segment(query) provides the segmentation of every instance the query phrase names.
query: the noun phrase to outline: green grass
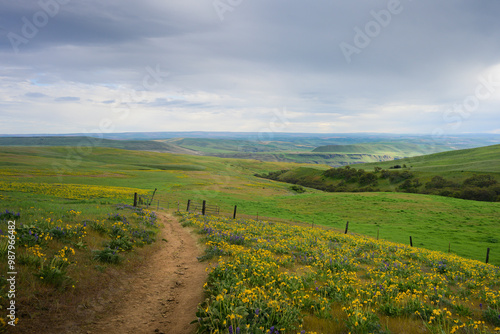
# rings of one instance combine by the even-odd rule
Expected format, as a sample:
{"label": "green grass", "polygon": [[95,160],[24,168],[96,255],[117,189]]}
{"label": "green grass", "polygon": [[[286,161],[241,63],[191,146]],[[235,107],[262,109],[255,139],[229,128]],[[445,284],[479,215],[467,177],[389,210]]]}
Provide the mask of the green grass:
{"label": "green grass", "polygon": [[[389,192],[379,193],[327,193],[308,188],[300,194],[290,189],[289,184],[258,178],[254,174],[286,169],[300,168],[302,174],[314,176],[314,171],[328,169],[327,165],[317,165],[315,170],[308,164],[232,159],[94,147],[86,151],[73,147],[19,147],[0,147],[0,212],[7,210],[21,213],[18,223],[48,228],[54,223],[74,228],[88,220],[88,235],[83,239],[63,239],[52,241],[42,249],[46,263],[24,246],[19,246],[18,253],[24,264],[19,264],[20,293],[17,302],[34,314],[42,309],[52,313],[51,305],[70,305],[74,297],[75,303],[83,303],[82,298],[96,292],[95,282],[110,282],[109,268],[133,268],[149,250],[140,248],[129,251],[132,240],[122,241],[114,233],[128,233],[112,227],[115,221],[107,219],[108,215],[117,213],[115,203],[132,204],[133,192],[142,192],[149,199],[154,189],[158,189],[153,204],[174,211],[178,207],[184,211],[188,199],[196,201],[207,200],[208,204],[219,204],[224,215],[231,216],[234,206],[238,206],[237,217],[247,218],[266,217],[277,220],[297,222],[304,226],[320,225],[343,232],[347,220],[350,234],[362,234],[375,238],[378,230],[379,238],[407,244],[412,235],[414,247],[447,252],[449,243],[453,254],[484,261],[487,247],[491,249],[490,263],[500,266],[500,233],[498,226],[500,203],[475,202],[443,197]],[[72,263],[67,266],[56,257],[65,246],[73,248],[76,254],[65,253]],[[460,161],[477,166],[484,166],[479,161],[446,155],[448,163]],[[475,159],[495,159],[491,148],[478,152]],[[142,232],[141,239],[135,239],[141,245],[149,243],[149,232]],[[0,226],[4,232],[7,227],[4,221]],[[463,174],[475,172],[473,167]],[[116,247],[125,251],[115,253]],[[418,168],[426,168],[423,161]],[[0,299],[6,295],[0,290]],[[82,185],[95,187],[80,187],[71,185]],[[0,267],[6,273],[6,267]]]}
{"label": "green grass", "polygon": [[[409,180],[411,186],[418,180],[417,185],[407,192],[438,194],[443,190],[447,190],[451,194],[457,194],[452,197],[467,198],[460,195],[461,185],[467,179],[477,174],[486,174],[500,182],[500,145],[446,152],[391,161],[359,164],[351,168],[369,172],[376,172],[373,176],[377,179],[375,183],[368,184],[372,190],[383,191],[405,191],[409,188],[401,187],[404,181],[401,177],[399,181],[392,182],[387,178],[382,178],[382,174],[375,169],[381,169],[388,170],[392,173],[411,173]],[[292,168],[287,172],[272,178],[285,182],[296,183],[321,189],[330,189],[330,191],[366,191],[367,184],[345,181],[340,178],[327,177],[323,175],[324,168],[318,168],[314,166]],[[443,189],[437,188],[428,188],[424,186],[436,176],[444,177],[450,184]]]}
{"label": "green grass", "polygon": [[251,159],[272,162],[291,162],[335,165],[339,166],[349,164],[366,163],[390,160],[407,156],[412,156],[444,151],[449,148],[443,145],[435,145],[397,142],[393,143],[374,143],[315,146],[324,141],[299,141],[295,142],[277,141],[262,141],[219,139],[187,138],[177,138],[163,141],[171,144],[200,152],[206,155],[226,158]]}
{"label": "green grass", "polygon": [[185,153],[185,150],[165,142],[149,140],[114,140],[80,136],[52,136],[50,137],[0,137],[0,146],[23,146],[42,147],[53,146],[78,147],[82,150],[86,150],[90,147],[105,147],[132,150],[153,151],[179,153],[180,152]]}
{"label": "green grass", "polygon": [[[304,172],[310,172],[306,164],[274,162],[265,163],[253,160],[232,159],[122,150],[107,148],[96,148],[72,165],[67,165],[66,156],[72,149],[59,147],[27,148],[23,147],[9,148],[0,148],[0,161],[10,163],[0,168],[0,181],[35,182],[97,185],[136,188],[151,192],[158,189],[153,206],[160,200],[161,207],[178,208],[184,210],[188,199],[200,201],[207,200],[209,204],[218,204],[226,215],[232,214],[234,205],[238,205],[238,216],[263,217],[319,224],[343,230],[349,220],[349,231],[376,237],[378,228],[380,238],[408,244],[410,234],[413,238],[414,246],[436,250],[447,251],[451,242],[451,251],[459,255],[484,261],[487,247],[491,248],[490,262],[500,266],[500,233],[497,228],[498,218],[500,214],[500,203],[486,203],[434,196],[398,193],[327,193],[308,188],[306,193],[298,194],[290,189],[288,184],[257,178],[253,174],[292,168],[303,167]],[[34,194],[0,191],[0,198],[5,209],[15,210],[24,209],[31,201],[50,210],[51,201],[59,199]],[[94,199],[93,205],[115,201],[112,199]],[[69,206],[79,204],[73,200],[65,200]],[[128,204],[132,203],[133,191],[131,191]],[[324,171],[329,166],[319,165]],[[87,201],[82,201],[81,205],[86,205]],[[58,168],[53,168],[54,162]]]}
{"label": "green grass", "polygon": [[386,169],[395,164],[406,165],[414,171],[426,172],[432,174],[439,173],[484,172],[500,174],[500,145],[493,145],[477,148],[451,151],[421,156],[402,159],[395,162],[385,162],[366,164],[358,167],[367,170],[371,170],[376,167],[380,167]]}
{"label": "green grass", "polygon": [[327,145],[318,147],[312,151],[315,152],[347,153],[354,153],[388,155],[399,158],[406,157],[416,156],[444,151],[449,149],[443,145],[435,145],[400,142],[378,142],[376,143],[351,144],[343,145]]}

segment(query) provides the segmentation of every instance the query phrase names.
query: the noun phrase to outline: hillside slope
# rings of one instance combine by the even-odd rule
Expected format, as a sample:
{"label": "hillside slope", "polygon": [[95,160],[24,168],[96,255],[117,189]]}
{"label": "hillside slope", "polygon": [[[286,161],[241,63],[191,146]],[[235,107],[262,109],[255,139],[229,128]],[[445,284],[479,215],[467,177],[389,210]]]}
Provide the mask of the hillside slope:
{"label": "hillside slope", "polygon": [[104,147],[124,149],[128,150],[151,151],[190,154],[198,154],[198,152],[167,143],[157,141],[141,140],[114,140],[91,137],[79,136],[52,136],[48,137],[44,136],[38,137],[0,137],[0,146],[69,146],[80,147],[85,150],[88,147]]}
{"label": "hillside slope", "polygon": [[394,161],[358,165],[357,169],[352,167],[334,168],[326,171],[305,167],[271,172],[267,174],[258,174],[258,176],[271,179],[315,188],[333,192],[382,191],[397,191],[426,194],[434,194],[465,199],[471,199],[487,201],[500,201],[500,145],[494,145],[480,148],[452,151]]}
{"label": "hillside slope", "polygon": [[[48,212],[54,211],[50,207],[64,203],[76,211],[82,200],[73,199],[73,193],[89,188],[103,189],[106,194],[113,195],[116,189],[130,188],[127,204],[132,204],[134,191],[142,190],[152,192],[157,187],[154,204],[169,210],[185,210],[188,199],[197,202],[204,200],[210,205],[219,204],[222,215],[232,215],[236,204],[238,217],[283,220],[324,225],[343,231],[348,219],[350,232],[374,236],[380,228],[380,238],[397,242],[408,243],[408,235],[412,236],[416,246],[436,250],[448,250],[449,242],[453,253],[483,261],[487,246],[491,249],[490,262],[500,266],[500,231],[497,227],[500,214],[500,203],[469,201],[439,196],[389,192],[371,193],[331,193],[307,188],[305,193],[296,193],[288,184],[255,177],[254,173],[265,173],[278,170],[289,170],[299,167],[306,171],[328,170],[328,166],[289,163],[234,159],[125,150],[99,147],[83,152],[74,147],[0,147],[0,211],[7,209],[16,212],[26,210],[36,212],[42,207]],[[99,194],[85,193],[93,211],[103,201],[116,201],[110,198],[99,199]]]}
{"label": "hillside slope", "polygon": [[[500,145],[493,145],[483,147],[443,152],[439,153],[402,159],[396,162],[401,165],[405,164],[413,170],[432,173],[455,172],[460,172],[464,171],[471,172],[500,173]],[[368,170],[372,170],[376,167],[384,168],[388,168],[395,164],[394,162],[382,162],[380,163],[368,164],[358,167]]]}
{"label": "hillside slope", "polygon": [[449,148],[443,145],[419,144],[414,143],[398,142],[387,143],[382,142],[378,143],[368,143],[344,145],[331,145],[321,146],[314,149],[313,152],[347,153],[348,154],[356,153],[367,154],[379,154],[390,155],[395,158],[399,158],[415,156],[441,152],[449,150]]}

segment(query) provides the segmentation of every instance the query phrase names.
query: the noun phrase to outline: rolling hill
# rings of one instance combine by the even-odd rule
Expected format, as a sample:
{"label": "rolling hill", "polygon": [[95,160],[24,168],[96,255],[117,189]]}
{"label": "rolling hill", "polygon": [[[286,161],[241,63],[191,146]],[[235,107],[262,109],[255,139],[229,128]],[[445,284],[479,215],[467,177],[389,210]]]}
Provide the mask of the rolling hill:
{"label": "rolling hill", "polygon": [[390,155],[398,159],[406,157],[422,155],[440,152],[450,150],[450,148],[444,145],[420,144],[415,143],[397,142],[387,143],[382,142],[378,143],[367,143],[344,145],[328,145],[315,148],[312,152],[354,154],[352,153],[373,154],[379,154]]}
{"label": "rolling hill", "polygon": [[318,164],[324,164],[334,167],[355,164],[380,162],[452,150],[477,147],[500,142],[500,135],[456,135],[439,138],[422,135],[360,134],[313,134],[291,133],[252,133],[198,132],[153,132],[151,133],[131,133],[56,135],[33,136],[27,135],[8,136],[0,135],[0,146],[43,146],[108,147],[133,150],[164,152],[210,156],[226,158],[249,159],[271,162],[288,162]]}
{"label": "rolling hill", "polygon": [[308,167],[302,167],[289,170],[274,171],[267,174],[259,174],[257,176],[333,192],[394,191],[428,194],[434,194],[459,198],[492,201],[500,201],[500,144],[486,147],[445,152],[393,161],[358,165],[358,169],[349,167],[343,168],[333,168],[327,171]]}
{"label": "rolling hill", "polygon": [[[111,193],[117,189],[130,188],[129,200],[124,203],[131,204],[134,192],[138,189],[151,193],[157,187],[154,204],[167,209],[184,210],[187,200],[197,201],[206,200],[210,204],[218,204],[223,215],[232,215],[234,206],[238,206],[238,217],[300,222],[309,226],[313,223],[340,230],[345,228],[346,220],[350,221],[349,232],[374,236],[379,228],[381,238],[397,242],[408,243],[408,235],[412,235],[416,246],[436,250],[447,250],[451,240],[453,253],[483,261],[486,247],[491,248],[491,263],[500,264],[500,243],[492,243],[500,238],[500,231],[496,228],[500,211],[500,203],[469,201],[448,197],[397,192],[331,193],[309,188],[303,193],[297,193],[286,183],[254,177],[255,172],[261,174],[279,170],[293,170],[299,167],[304,171],[312,174],[330,169],[325,165],[317,165],[276,162],[262,162],[254,160],[232,159],[97,147],[91,150],[79,153],[76,147],[19,147],[0,147],[0,190],[1,210],[28,212],[39,210],[49,213],[60,206],[79,211],[95,210],[97,206],[124,200],[108,198],[100,199],[97,194],[89,194],[90,198],[84,201],[72,199],[71,188],[74,192],[83,187],[102,188],[105,193]],[[496,150],[490,147],[474,152],[486,158]]]}
{"label": "rolling hill", "polygon": [[83,136],[38,136],[33,137],[0,137],[0,146],[55,146],[80,147],[85,150],[88,147],[105,147],[132,150],[147,151],[164,152],[190,154],[197,154],[197,152],[166,143],[162,142],[145,140],[114,140],[91,137]]}

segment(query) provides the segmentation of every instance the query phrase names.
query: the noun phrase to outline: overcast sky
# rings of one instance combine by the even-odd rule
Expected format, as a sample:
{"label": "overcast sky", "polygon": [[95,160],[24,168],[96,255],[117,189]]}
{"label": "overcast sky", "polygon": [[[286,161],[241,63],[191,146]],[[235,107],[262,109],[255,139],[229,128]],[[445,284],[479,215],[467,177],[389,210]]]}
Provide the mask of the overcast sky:
{"label": "overcast sky", "polygon": [[206,0],[85,0],[0,0],[0,134],[154,131],[270,131],[323,133],[356,132],[417,133],[500,133],[500,0],[471,1],[402,1]]}

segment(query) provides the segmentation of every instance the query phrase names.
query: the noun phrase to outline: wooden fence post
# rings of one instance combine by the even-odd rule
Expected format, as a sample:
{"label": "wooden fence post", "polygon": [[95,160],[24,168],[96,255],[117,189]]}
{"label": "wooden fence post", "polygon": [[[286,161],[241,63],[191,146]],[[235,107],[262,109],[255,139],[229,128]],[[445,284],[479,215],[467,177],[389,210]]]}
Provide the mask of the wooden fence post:
{"label": "wooden fence post", "polygon": [[413,247],[412,241],[412,237],[410,235],[410,246]]}
{"label": "wooden fence post", "polygon": [[136,207],[137,207],[137,197],[138,195],[136,191],[134,194],[134,202],[133,206]]}
{"label": "wooden fence post", "polygon": [[186,211],[189,212],[191,200],[189,199],[187,203],[187,207]]}
{"label": "wooden fence post", "polygon": [[487,265],[489,261],[489,258],[490,248],[487,248],[486,263]]}
{"label": "wooden fence post", "polygon": [[345,234],[349,233],[348,232],[348,227],[349,223],[347,220],[345,230]]}
{"label": "wooden fence post", "polygon": [[202,215],[205,215],[206,209],[206,200],[203,200],[202,205]]}
{"label": "wooden fence post", "polygon": [[150,207],[153,201],[154,196],[157,190],[157,189],[156,187],[151,198],[148,205],[147,205],[149,209],[149,205]]}
{"label": "wooden fence post", "polygon": [[236,219],[237,207],[237,205],[234,206],[233,219]]}

